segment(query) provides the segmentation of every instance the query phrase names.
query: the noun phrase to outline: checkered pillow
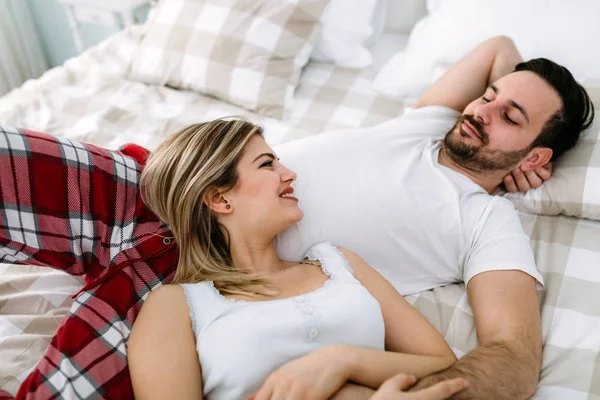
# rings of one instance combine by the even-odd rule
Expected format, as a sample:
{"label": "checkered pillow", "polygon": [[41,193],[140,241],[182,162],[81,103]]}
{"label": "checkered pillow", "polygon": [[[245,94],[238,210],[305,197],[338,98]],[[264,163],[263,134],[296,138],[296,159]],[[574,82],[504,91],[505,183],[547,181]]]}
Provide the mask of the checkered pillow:
{"label": "checkered pillow", "polygon": [[552,178],[539,188],[525,193],[509,193],[504,195],[510,199],[518,210],[531,213],[553,215],[561,214],[576,217],[600,220],[600,81],[590,86],[584,84],[594,104],[597,113],[594,124],[586,131],[582,133],[580,140],[576,147],[566,153],[556,162]]}
{"label": "checkered pillow", "polygon": [[329,0],[162,0],[153,11],[148,23],[148,31],[137,50],[129,70],[129,78],[153,84],[160,84],[182,89],[188,89],[207,94],[273,118],[283,119],[290,111],[296,86],[302,69],[309,60],[320,25],[319,21]]}

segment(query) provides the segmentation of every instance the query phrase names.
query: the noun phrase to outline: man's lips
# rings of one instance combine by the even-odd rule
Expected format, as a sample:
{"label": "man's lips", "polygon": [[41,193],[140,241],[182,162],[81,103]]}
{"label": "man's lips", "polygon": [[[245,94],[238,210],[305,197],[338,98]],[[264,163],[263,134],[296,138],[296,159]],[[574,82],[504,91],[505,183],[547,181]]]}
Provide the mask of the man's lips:
{"label": "man's lips", "polygon": [[464,131],[472,137],[481,140],[481,138],[479,134],[475,128],[466,120],[465,119],[462,123],[462,127]]}

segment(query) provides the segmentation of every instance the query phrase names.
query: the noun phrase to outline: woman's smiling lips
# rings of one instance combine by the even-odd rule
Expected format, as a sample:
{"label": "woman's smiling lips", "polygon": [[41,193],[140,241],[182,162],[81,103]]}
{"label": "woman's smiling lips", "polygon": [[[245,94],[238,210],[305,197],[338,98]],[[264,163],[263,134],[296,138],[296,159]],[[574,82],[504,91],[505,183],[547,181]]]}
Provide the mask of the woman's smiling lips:
{"label": "woman's smiling lips", "polygon": [[299,200],[295,197],[292,196],[294,189],[290,186],[289,186],[280,193],[279,197],[283,198],[284,199],[292,200],[298,202]]}

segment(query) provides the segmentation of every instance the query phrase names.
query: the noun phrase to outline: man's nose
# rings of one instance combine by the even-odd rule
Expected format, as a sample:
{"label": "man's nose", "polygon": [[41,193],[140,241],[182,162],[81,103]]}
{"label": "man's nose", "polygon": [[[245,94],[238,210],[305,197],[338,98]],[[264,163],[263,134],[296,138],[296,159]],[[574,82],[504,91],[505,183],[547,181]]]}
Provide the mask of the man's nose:
{"label": "man's nose", "polygon": [[490,121],[491,111],[491,104],[487,103],[488,104],[479,105],[476,109],[475,107],[474,113],[473,115],[476,120],[482,124],[488,124]]}

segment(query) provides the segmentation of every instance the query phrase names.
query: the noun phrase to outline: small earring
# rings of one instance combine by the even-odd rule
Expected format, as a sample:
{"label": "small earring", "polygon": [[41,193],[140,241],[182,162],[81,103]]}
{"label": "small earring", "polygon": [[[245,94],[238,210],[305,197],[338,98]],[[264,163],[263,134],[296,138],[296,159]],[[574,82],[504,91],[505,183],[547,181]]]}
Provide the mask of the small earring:
{"label": "small earring", "polygon": [[230,209],[231,207],[228,203],[226,206],[226,209]]}

